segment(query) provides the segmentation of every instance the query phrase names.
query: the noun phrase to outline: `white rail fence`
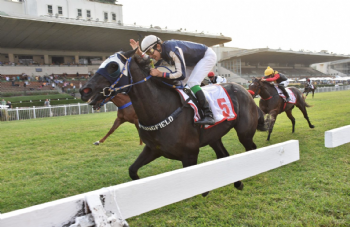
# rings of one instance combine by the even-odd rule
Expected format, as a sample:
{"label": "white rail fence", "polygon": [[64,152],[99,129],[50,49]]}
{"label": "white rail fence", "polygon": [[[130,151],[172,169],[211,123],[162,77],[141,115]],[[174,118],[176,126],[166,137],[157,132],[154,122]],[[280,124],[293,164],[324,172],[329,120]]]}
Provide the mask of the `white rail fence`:
{"label": "white rail fence", "polygon": [[62,116],[73,115],[86,114],[106,112],[116,111],[119,109],[111,102],[106,103],[99,111],[93,110],[92,106],[86,103],[82,104],[78,103],[79,104],[61,105],[57,106],[41,107],[34,107],[36,106],[25,108],[1,109],[0,112],[0,120],[5,121],[22,120],[39,118],[50,117]]}
{"label": "white rail fence", "polygon": [[325,147],[330,148],[338,147],[339,146],[348,143],[350,143],[350,125],[346,126],[345,126],[327,131],[325,131]]}
{"label": "white rail fence", "polygon": [[[347,86],[340,86],[334,87],[336,86],[328,87],[317,87],[317,90],[316,88],[315,93],[329,92],[338,91],[346,90],[350,90],[350,85],[345,85]],[[304,91],[304,88],[300,88],[302,89],[298,89],[302,92]],[[321,86],[323,85],[318,85]],[[310,96],[310,93],[309,94]]]}
{"label": "white rail fence", "polygon": [[13,227],[25,226],[30,227],[46,226],[51,227],[86,227],[95,225],[100,227],[105,226],[115,227],[120,226],[128,226],[125,219],[183,200],[208,191],[213,190],[256,175],[288,164],[299,160],[299,140],[291,140],[285,142],[224,158],[189,167],[130,182],[58,200],[3,214],[0,217],[0,226]]}

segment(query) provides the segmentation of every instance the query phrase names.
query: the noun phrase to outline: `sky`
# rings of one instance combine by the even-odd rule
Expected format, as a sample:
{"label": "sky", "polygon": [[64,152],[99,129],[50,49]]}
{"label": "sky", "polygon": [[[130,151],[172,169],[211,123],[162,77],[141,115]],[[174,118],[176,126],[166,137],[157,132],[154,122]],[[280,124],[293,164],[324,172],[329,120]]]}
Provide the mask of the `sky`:
{"label": "sky", "polygon": [[338,54],[350,54],[350,0],[216,0],[210,1],[204,0],[118,0],[118,4],[123,4],[123,16],[124,24],[134,24],[148,26],[152,25],[170,29],[185,29],[189,31],[208,32],[212,34],[222,34],[232,38],[231,42],[224,44],[226,46],[250,49],[257,48],[267,48],[298,51],[300,50],[316,52],[324,50]]}

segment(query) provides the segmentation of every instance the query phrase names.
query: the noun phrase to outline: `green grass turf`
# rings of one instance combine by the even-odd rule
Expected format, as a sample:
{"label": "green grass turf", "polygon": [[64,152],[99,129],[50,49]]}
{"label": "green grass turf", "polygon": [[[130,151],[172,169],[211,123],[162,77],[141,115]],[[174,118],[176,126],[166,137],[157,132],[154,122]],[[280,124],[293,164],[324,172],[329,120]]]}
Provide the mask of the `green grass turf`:
{"label": "green grass turf", "polygon": [[[198,196],[128,219],[129,226],[350,226],[350,143],[332,149],[324,147],[324,131],[350,124],[350,91],[342,91],[328,93],[316,93],[314,100],[309,96],[306,101],[313,106],[307,109],[311,121],[315,126],[314,130],[309,128],[299,109],[295,108],[292,112],[296,119],[296,131],[293,135],[291,123],[284,113],[278,116],[270,142],[266,142],[267,132],[257,132],[253,139],[259,148],[293,139],[300,140],[300,160],[296,162],[244,180],[245,187],[243,191],[236,190],[232,184],[212,191],[207,197]],[[108,113],[27,120],[23,121],[0,122],[1,145],[0,150],[0,212],[4,213],[55,200],[130,181],[128,174],[128,168],[135,160],[144,146],[139,146],[139,139],[135,127],[128,123],[123,125],[103,144],[95,147],[92,143],[102,138],[112,125],[117,112]],[[182,168],[181,162],[160,158],[139,170],[139,174],[142,178]],[[244,152],[244,147],[239,143],[234,128],[223,139],[224,144],[231,155]],[[215,154],[210,147],[203,147],[199,156],[199,163],[215,159]]]}

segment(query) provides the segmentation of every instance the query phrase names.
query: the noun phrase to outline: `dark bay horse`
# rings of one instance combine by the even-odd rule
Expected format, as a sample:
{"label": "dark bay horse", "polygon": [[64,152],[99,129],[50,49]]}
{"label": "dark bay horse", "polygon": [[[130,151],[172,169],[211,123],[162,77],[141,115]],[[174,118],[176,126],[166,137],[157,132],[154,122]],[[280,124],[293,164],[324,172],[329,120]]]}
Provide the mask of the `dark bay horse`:
{"label": "dark bay horse", "polygon": [[[208,129],[203,129],[195,126],[193,120],[193,109],[184,105],[177,91],[162,83],[160,78],[153,78],[147,81],[150,69],[149,67],[150,59],[145,60],[138,56],[134,56],[130,61],[129,66],[129,80],[139,84],[130,87],[129,94],[136,113],[139,118],[139,123],[145,126],[150,126],[162,124],[164,127],[158,128],[158,130],[145,130],[142,126],[139,130],[139,134],[145,145],[144,149],[136,160],[129,168],[129,175],[134,180],[139,179],[137,172],[143,166],[162,156],[167,158],[181,161],[184,168],[185,167],[196,165],[199,152],[199,148],[207,145],[211,146],[215,151],[217,158],[223,158],[230,155],[224,146],[221,138],[233,128],[236,130],[239,140],[245,148],[246,152],[257,148],[253,141],[253,137],[258,127],[259,116],[258,109],[251,95],[240,85],[233,83],[220,84],[225,88],[233,103],[234,109],[237,115],[236,119],[229,121],[225,121]],[[111,84],[108,79],[97,73],[80,89],[82,101],[89,101],[90,105],[94,105],[101,97],[101,92],[105,87],[109,87]],[[117,69],[117,65],[110,64],[107,69],[108,73],[113,74]],[[243,183],[239,181],[233,184],[238,189],[243,189]],[[180,110],[175,118],[171,122],[170,117],[176,110]],[[130,56],[129,51],[123,55]],[[166,82],[172,83],[171,79]]]}
{"label": "dark bay horse", "polygon": [[259,106],[262,111],[270,116],[270,120],[269,124],[267,141],[269,141],[278,113],[279,114],[285,111],[288,117],[292,123],[292,131],[294,134],[295,128],[295,119],[292,114],[292,111],[295,105],[300,109],[308,123],[310,128],[314,128],[309,119],[306,109],[306,107],[310,107],[305,101],[301,92],[301,91],[294,87],[289,88],[294,94],[296,98],[296,104],[290,103],[286,104],[282,98],[279,95],[277,91],[274,86],[270,83],[261,81],[261,78],[255,78],[249,86],[249,90],[250,90],[253,97],[259,94],[261,98],[259,102]]}
{"label": "dark bay horse", "polygon": [[304,88],[303,94],[306,93],[305,98],[305,100],[307,96],[311,91],[312,93],[312,98],[314,98],[314,93],[317,88],[314,84],[312,89],[307,83]]}
{"label": "dark bay horse", "polygon": [[[104,137],[98,141],[94,143],[94,145],[98,145],[106,140],[120,125],[126,122],[127,122],[131,123],[135,125],[137,130],[139,129],[138,118],[132,105],[127,104],[131,102],[130,98],[127,94],[119,93],[116,96],[109,98],[106,99],[105,102],[111,101],[118,107],[117,116],[117,117],[112,127]],[[97,101],[93,108],[96,110],[100,109],[100,103],[104,100]],[[140,137],[140,145],[142,145],[142,141]],[[128,105],[124,108],[123,108],[125,104],[126,105]]]}

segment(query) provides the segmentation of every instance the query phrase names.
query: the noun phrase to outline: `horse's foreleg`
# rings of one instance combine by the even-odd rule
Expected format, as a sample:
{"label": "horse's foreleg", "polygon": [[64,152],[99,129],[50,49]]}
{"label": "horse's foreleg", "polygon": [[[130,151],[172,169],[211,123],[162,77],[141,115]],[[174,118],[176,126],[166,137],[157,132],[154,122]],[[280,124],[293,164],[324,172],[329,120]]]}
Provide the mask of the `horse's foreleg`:
{"label": "horse's foreleg", "polygon": [[292,109],[288,110],[285,111],[289,119],[291,120],[292,124],[292,133],[294,133],[295,129],[295,119],[292,114]]}
{"label": "horse's foreleg", "polygon": [[129,175],[131,178],[131,179],[135,180],[139,179],[139,177],[137,173],[138,169],[147,164],[160,157],[160,154],[154,152],[147,146],[145,146],[143,150],[136,160],[129,168]]}
{"label": "horse's foreleg", "polygon": [[94,143],[94,145],[99,145],[99,144],[104,142],[119,126],[125,122],[125,120],[120,118],[117,118],[114,123],[112,127],[106,135],[100,140]]}
{"label": "horse's foreleg", "polygon": [[[135,126],[139,132],[139,127],[138,120],[137,120],[133,122],[135,125]],[[138,145],[142,145],[143,141],[142,141],[141,137],[139,137],[140,139],[140,144]]]}

